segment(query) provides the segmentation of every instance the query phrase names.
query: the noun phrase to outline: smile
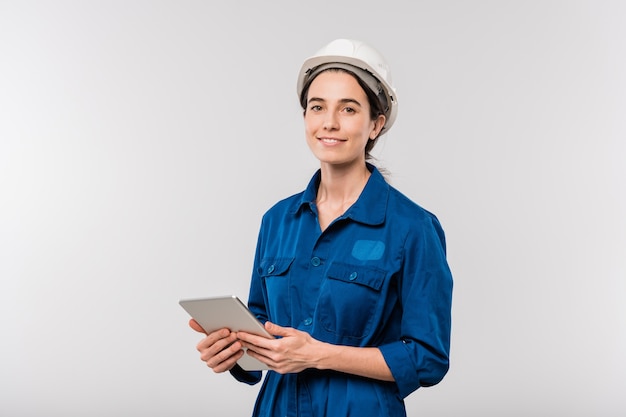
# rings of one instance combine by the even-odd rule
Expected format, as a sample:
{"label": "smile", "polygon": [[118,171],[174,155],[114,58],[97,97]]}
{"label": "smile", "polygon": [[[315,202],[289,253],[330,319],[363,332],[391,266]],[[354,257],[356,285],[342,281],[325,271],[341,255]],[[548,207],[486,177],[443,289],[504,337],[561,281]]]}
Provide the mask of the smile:
{"label": "smile", "polygon": [[328,138],[322,137],[317,139],[324,143],[331,144],[338,143],[346,141],[345,140],[334,138]]}

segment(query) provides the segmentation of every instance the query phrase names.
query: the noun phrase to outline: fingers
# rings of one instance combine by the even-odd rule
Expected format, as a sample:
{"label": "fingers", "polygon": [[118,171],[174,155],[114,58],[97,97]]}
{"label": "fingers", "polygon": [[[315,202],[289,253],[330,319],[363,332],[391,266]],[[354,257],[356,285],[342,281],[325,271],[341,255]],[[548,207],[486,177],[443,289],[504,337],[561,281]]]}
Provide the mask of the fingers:
{"label": "fingers", "polygon": [[238,332],[237,336],[240,342],[247,350],[247,354],[265,363],[273,370],[279,373],[284,373],[299,372],[310,367],[314,367],[317,360],[318,350],[314,340],[308,333],[292,328],[279,326],[275,324],[267,322],[264,327],[272,334],[279,337],[275,339],[270,339],[254,335],[248,333]]}
{"label": "fingers", "polygon": [[219,373],[227,371],[233,368],[238,360],[244,355],[243,347],[241,343],[237,341],[237,334],[226,328],[209,333],[207,333],[195,319],[191,318],[188,324],[193,330],[206,335],[195,347],[200,353],[200,357],[214,372]]}
{"label": "fingers", "polygon": [[276,363],[272,357],[275,353],[269,350],[260,348],[257,346],[244,344],[246,348],[245,354],[250,356],[254,358],[267,365],[270,369],[274,369]]}
{"label": "fingers", "polygon": [[221,329],[216,331],[209,334],[198,343],[196,347],[198,351],[202,353],[204,356],[211,355],[211,356],[216,354],[232,343],[237,340],[236,333],[231,332],[227,329]]}
{"label": "fingers", "polygon": [[209,334],[198,343],[196,347],[200,354],[200,359],[204,362],[217,373],[226,371],[232,368],[235,364],[244,354],[242,344],[237,341],[237,334],[226,329],[221,329]]}
{"label": "fingers", "polygon": [[[243,342],[245,347],[252,347],[253,345],[255,351],[260,352],[259,348],[271,350],[275,350],[276,339],[266,337],[244,332],[238,332],[237,335],[238,339]],[[298,331],[292,328],[284,327],[274,324],[268,321],[264,326],[269,333],[280,338],[297,335]]]}
{"label": "fingers", "polygon": [[207,360],[205,362],[208,367],[212,369],[215,373],[219,373],[227,371],[233,368],[238,360],[245,354],[244,350],[239,342],[235,342],[229,346]]}

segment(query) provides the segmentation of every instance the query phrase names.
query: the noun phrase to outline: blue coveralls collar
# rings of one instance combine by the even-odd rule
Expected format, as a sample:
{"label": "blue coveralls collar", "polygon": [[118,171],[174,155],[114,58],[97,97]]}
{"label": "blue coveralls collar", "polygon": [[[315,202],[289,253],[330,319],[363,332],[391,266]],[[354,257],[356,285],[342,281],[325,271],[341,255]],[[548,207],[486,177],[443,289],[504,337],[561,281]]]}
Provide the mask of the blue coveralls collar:
{"label": "blue coveralls collar", "polygon": [[[390,186],[376,167],[368,163],[367,166],[371,173],[370,177],[357,201],[352,205],[343,216],[364,224],[373,225],[379,225],[384,222],[387,209],[387,205]],[[315,203],[318,188],[321,178],[321,170],[318,170],[311,179],[307,187],[290,211],[290,213],[295,215],[305,206],[312,207]]]}

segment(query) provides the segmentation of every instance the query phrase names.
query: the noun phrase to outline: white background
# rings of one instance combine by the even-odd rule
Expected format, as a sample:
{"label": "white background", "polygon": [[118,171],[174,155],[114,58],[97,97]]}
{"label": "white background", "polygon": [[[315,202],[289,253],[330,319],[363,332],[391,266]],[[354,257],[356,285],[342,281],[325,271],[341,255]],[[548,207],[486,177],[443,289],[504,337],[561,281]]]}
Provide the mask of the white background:
{"label": "white background", "polygon": [[381,51],[390,63],[400,102],[398,121],[376,148],[379,164],[390,171],[392,184],[440,218],[446,232],[455,284],[451,370],[440,385],[416,391],[406,400],[409,416],[625,416],[626,288],[626,3],[619,1],[244,1],[0,1],[0,416],[244,416],[250,413],[258,389],[213,373],[199,361],[195,346],[200,336],[187,327],[187,314],[177,305],[178,298],[235,293],[245,300],[260,217],[274,201],[302,190],[318,165],[306,147],[295,88],[300,62],[337,36],[365,40]]}

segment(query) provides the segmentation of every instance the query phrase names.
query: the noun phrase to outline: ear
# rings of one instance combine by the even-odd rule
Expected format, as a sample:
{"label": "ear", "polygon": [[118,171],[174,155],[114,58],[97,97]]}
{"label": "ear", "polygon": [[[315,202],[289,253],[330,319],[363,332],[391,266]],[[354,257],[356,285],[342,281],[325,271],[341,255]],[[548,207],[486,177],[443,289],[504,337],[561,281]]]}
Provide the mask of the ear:
{"label": "ear", "polygon": [[386,117],[383,115],[379,115],[374,122],[374,126],[370,134],[370,140],[375,140],[378,136],[382,130],[384,126],[386,121]]}

